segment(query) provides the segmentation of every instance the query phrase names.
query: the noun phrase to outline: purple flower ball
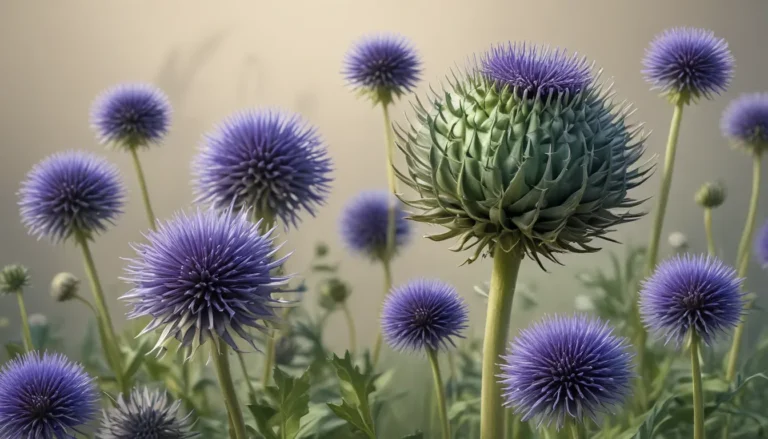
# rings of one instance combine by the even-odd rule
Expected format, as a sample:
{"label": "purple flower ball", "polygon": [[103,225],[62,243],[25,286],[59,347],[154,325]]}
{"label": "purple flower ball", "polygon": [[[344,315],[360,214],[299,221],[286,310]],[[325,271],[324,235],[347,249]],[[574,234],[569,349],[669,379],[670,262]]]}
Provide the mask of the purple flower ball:
{"label": "purple flower ball", "polygon": [[403,209],[402,205],[393,195],[385,191],[364,191],[348,202],[342,213],[340,221],[341,237],[348,248],[354,252],[368,257],[373,261],[379,261],[387,258],[387,236],[390,206],[395,205],[395,220],[394,255],[408,242],[412,225],[406,220],[406,213]]}
{"label": "purple flower ball", "polygon": [[742,279],[738,278],[735,270],[714,257],[700,255],[696,256],[686,254],[675,256],[659,264],[652,276],[644,282],[640,294],[640,310],[643,321],[649,330],[665,338],[666,342],[673,340],[679,345],[692,330],[708,345],[712,343],[714,338],[739,324],[743,311],[743,295],[741,291]]}
{"label": "purple flower ball", "polygon": [[512,343],[503,359],[499,383],[503,387],[505,404],[523,415],[522,421],[533,419],[537,421],[538,425],[555,423],[557,428],[562,428],[568,418],[582,423],[587,417],[596,421],[599,414],[608,413],[625,401],[631,392],[631,381],[633,377],[632,355],[628,349],[628,342],[625,338],[614,335],[613,328],[603,321],[580,314],[572,316],[558,316],[546,317],[541,321],[521,331]]}
{"label": "purple flower ball", "polygon": [[110,144],[126,148],[146,147],[160,142],[167,133],[169,129],[172,110],[167,97],[162,91],[153,85],[140,83],[130,83],[114,86],[106,90],[94,101],[91,111],[91,123],[99,138],[103,144]]}
{"label": "purple flower ball", "polygon": [[193,164],[196,183],[197,201],[211,204],[217,208],[254,208],[256,214],[262,216],[269,215],[280,219],[286,225],[297,226],[301,209],[314,216],[317,206],[325,203],[330,187],[332,166],[326,146],[314,128],[299,116],[267,109],[242,111],[227,118],[208,136]]}
{"label": "purple flower ball", "polygon": [[740,146],[757,153],[761,153],[768,150],[768,93],[752,93],[743,95],[732,101],[725,110],[721,119],[721,130],[724,136]]}
{"label": "purple flower ball", "polygon": [[121,394],[115,403],[115,407],[105,411],[102,426],[96,438],[103,439],[141,439],[145,438],[168,439],[187,439],[200,436],[191,430],[190,413],[185,415],[180,414],[181,400],[170,401],[167,394],[156,390],[152,391],[146,388],[135,388],[128,397]]}
{"label": "purple flower ball", "polygon": [[755,239],[754,246],[756,255],[760,264],[764,267],[768,267],[768,220],[762,226],[758,232]]}
{"label": "purple flower ball", "polygon": [[408,39],[397,34],[379,34],[364,37],[354,43],[345,56],[343,73],[348,83],[357,89],[369,95],[376,102],[381,101],[385,104],[389,103],[392,99],[412,90],[420,79],[421,69],[421,61],[418,54]]}
{"label": "purple flower ball", "polygon": [[19,203],[22,222],[31,234],[40,238],[46,236],[55,242],[59,242],[77,233],[87,237],[106,230],[122,212],[125,193],[117,168],[99,156],[84,152],[72,151],[53,154],[34,166],[21,185]]}
{"label": "purple flower ball", "polygon": [[129,318],[148,316],[152,318],[141,334],[164,327],[155,348],[160,349],[171,335],[179,340],[183,346],[192,348],[192,352],[211,338],[220,339],[235,349],[239,349],[234,338],[239,337],[255,348],[254,337],[248,329],[264,330],[263,321],[277,320],[275,309],[280,306],[280,300],[272,298],[272,294],[280,291],[290,278],[275,275],[276,270],[281,268],[286,258],[276,259],[271,230],[263,234],[259,232],[259,225],[249,221],[247,210],[237,213],[227,210],[222,213],[212,210],[198,211],[190,215],[179,214],[169,221],[161,222],[157,231],[149,231],[147,243],[135,245],[137,255],[126,269],[126,279],[134,288],[120,298],[134,306]]}
{"label": "purple flower ball", "polygon": [[64,355],[30,352],[5,363],[0,371],[0,437],[7,439],[64,439],[73,437],[73,431],[92,420],[97,410],[99,399],[99,394],[93,379],[77,363],[70,362]]}
{"label": "purple flower ball", "polygon": [[682,99],[684,104],[702,97],[710,98],[714,95],[726,90],[732,78],[735,63],[726,41],[715,36],[713,32],[703,29],[679,27],[666,30],[654,38],[646,52],[643,62],[645,79],[655,88],[674,99]]}
{"label": "purple flower ball", "polygon": [[400,351],[414,351],[439,350],[454,346],[453,337],[460,337],[468,322],[468,310],[464,301],[452,286],[438,280],[419,279],[393,289],[385,300],[381,314],[382,333],[386,342],[394,349]]}
{"label": "purple flower ball", "polygon": [[524,94],[530,98],[539,97],[544,98],[553,93],[561,94],[568,93],[571,97],[592,83],[591,65],[584,57],[580,57],[576,54],[569,56],[565,50],[515,43],[504,45],[493,47],[481,57],[479,70],[492,81],[496,81],[501,87],[507,86],[518,91],[520,97]]}

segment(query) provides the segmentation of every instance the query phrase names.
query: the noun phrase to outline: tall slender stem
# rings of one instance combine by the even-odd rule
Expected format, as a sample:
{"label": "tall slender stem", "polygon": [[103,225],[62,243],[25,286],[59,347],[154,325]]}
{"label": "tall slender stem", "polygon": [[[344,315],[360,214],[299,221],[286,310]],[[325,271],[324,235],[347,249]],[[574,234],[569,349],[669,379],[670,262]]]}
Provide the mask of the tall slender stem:
{"label": "tall slender stem", "polygon": [[569,431],[571,439],[580,439],[580,435],[579,428],[577,423],[572,421],[569,421],[567,426],[567,430]]}
{"label": "tall slender stem", "polygon": [[699,355],[700,337],[694,332],[691,333],[691,362],[693,387],[694,431],[694,439],[704,439],[705,435],[704,428],[704,409],[702,387],[702,380],[699,359]]}
{"label": "tall slender stem", "polygon": [[[397,183],[394,168],[394,156],[395,146],[394,139],[389,112],[389,105],[383,103],[382,106],[385,128],[386,146],[386,155],[387,177],[389,192],[394,196],[397,191]],[[386,257],[392,258],[394,251],[394,247],[396,227],[396,201],[393,197],[388,213],[386,248]]]}
{"label": "tall slender stem", "polygon": [[441,424],[443,439],[451,439],[451,432],[450,425],[448,420],[446,402],[445,393],[437,356],[437,351],[431,348],[426,348],[432,371],[438,407],[439,417]]}
{"label": "tall slender stem", "polygon": [[346,301],[342,304],[342,308],[347,324],[349,333],[349,337],[350,351],[354,355],[357,343],[356,338],[356,333],[354,321],[353,317],[350,311]]}
{"label": "tall slender stem", "polygon": [[[382,261],[384,272],[384,296],[386,297],[389,293],[392,287],[392,274],[391,270],[390,261],[388,258],[384,258]],[[374,346],[372,359],[372,363],[374,367],[378,364],[379,359],[382,345],[382,334],[380,330],[377,333],[377,337]]]}
{"label": "tall slender stem", "polygon": [[497,375],[501,372],[498,364],[505,347],[508,335],[513,298],[519,270],[523,255],[516,249],[506,253],[497,243],[494,252],[488,302],[483,350],[481,393],[481,439],[497,439],[503,436],[504,421],[501,389],[496,380]]}
{"label": "tall slender stem", "polygon": [[148,190],[145,177],[142,168],[138,155],[137,147],[131,147],[129,149],[131,153],[135,170],[137,175],[145,209],[146,215],[152,229],[156,231],[156,218],[152,209]]}
{"label": "tall slender stem", "polygon": [[245,381],[249,391],[249,397],[255,398],[256,394],[255,389],[249,375],[243,354],[240,352],[236,352],[242,371],[244,381]]}
{"label": "tall slender stem", "polygon": [[20,290],[16,292],[20,314],[22,324],[23,340],[24,347],[26,352],[29,352],[35,349],[32,339],[31,332],[28,319],[28,315],[26,309],[22,291]]}
{"label": "tall slender stem", "polygon": [[716,250],[712,228],[712,209],[708,207],[704,209],[704,222],[706,238],[707,242],[708,253],[711,257],[716,255]]}
{"label": "tall slender stem", "polygon": [[247,439],[244,420],[231,375],[228,354],[228,348],[225,342],[218,340],[218,346],[214,348],[212,355],[222,393],[228,413],[232,422],[232,426],[235,434],[235,439]]}

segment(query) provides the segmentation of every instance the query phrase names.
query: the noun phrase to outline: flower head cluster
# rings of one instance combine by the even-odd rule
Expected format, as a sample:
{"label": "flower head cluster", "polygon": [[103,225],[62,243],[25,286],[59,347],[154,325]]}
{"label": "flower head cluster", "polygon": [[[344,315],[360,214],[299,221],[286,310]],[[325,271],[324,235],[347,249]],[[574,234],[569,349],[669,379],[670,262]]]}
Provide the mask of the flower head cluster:
{"label": "flower head cluster", "polygon": [[442,350],[453,344],[453,337],[460,337],[468,322],[467,306],[451,285],[435,280],[422,279],[413,281],[392,290],[385,300],[381,315],[382,332],[387,343],[394,349],[404,351]]}
{"label": "flower head cluster", "polygon": [[743,295],[740,290],[742,282],[737,276],[735,270],[714,257],[706,256],[692,256],[688,254],[675,256],[659,264],[652,276],[645,281],[640,292],[640,311],[644,322],[649,329],[665,338],[667,342],[673,340],[680,345],[692,330],[707,344],[711,344],[717,335],[738,325],[743,311]]}
{"label": "flower head cluster", "polygon": [[391,207],[395,209],[395,232],[393,253],[396,254],[408,241],[411,230],[410,224],[406,219],[406,214],[401,205],[396,198],[386,191],[366,191],[359,194],[348,203],[342,213],[340,222],[341,236],[348,248],[355,252],[375,260],[382,260],[388,257],[387,252],[387,237],[389,216]]}
{"label": "flower head cluster", "polygon": [[30,279],[28,269],[21,265],[16,264],[5,266],[0,273],[0,293],[9,294],[22,292],[23,289],[29,285]]}
{"label": "flower head cluster", "polygon": [[139,439],[143,438],[172,439],[185,439],[197,437],[197,433],[191,431],[190,414],[180,415],[180,400],[171,403],[165,393],[137,388],[127,397],[121,394],[116,402],[115,407],[105,411],[102,426],[97,436],[100,439]]}
{"label": "flower head cluster", "polygon": [[632,356],[629,352],[627,339],[614,335],[612,328],[606,323],[584,315],[578,314],[573,316],[558,316],[548,317],[524,330],[511,344],[501,366],[500,382],[504,390],[505,404],[523,415],[522,421],[534,419],[540,424],[554,424],[560,429],[569,418],[581,423],[587,418],[595,419],[602,413],[610,412],[612,408],[623,403],[631,392],[632,368]]}
{"label": "flower head cluster", "polygon": [[132,83],[114,86],[103,92],[94,102],[91,112],[91,123],[100,140],[104,144],[108,144],[127,149],[150,146],[159,143],[167,133],[170,125],[171,109],[168,99],[162,91],[152,85],[139,83]]}
{"label": "flower head cluster", "polygon": [[125,192],[116,167],[100,157],[89,153],[71,151],[52,155],[35,165],[23,182],[19,193],[20,197],[19,205],[23,224],[28,228],[29,233],[41,238],[45,236],[56,242],[63,240],[77,233],[87,237],[105,230],[122,212]]}
{"label": "flower head cluster", "polygon": [[281,219],[284,225],[297,225],[299,212],[303,209],[313,216],[317,205],[323,204],[328,194],[332,167],[326,146],[314,128],[310,126],[299,116],[266,109],[241,112],[229,117],[209,135],[194,162],[194,172],[196,180],[197,201],[209,203],[218,208],[252,208],[261,216],[271,216]]}
{"label": "flower head cluster", "polygon": [[721,130],[724,136],[732,141],[736,145],[756,154],[760,154],[768,150],[768,93],[754,93],[741,96],[731,102],[725,110],[721,119]]}
{"label": "flower head cluster", "polygon": [[5,364],[0,371],[0,437],[10,439],[30,439],[34,438],[57,439],[71,438],[74,430],[93,419],[97,409],[99,394],[92,378],[88,376],[81,366],[71,362],[61,354],[31,352],[14,359]]}

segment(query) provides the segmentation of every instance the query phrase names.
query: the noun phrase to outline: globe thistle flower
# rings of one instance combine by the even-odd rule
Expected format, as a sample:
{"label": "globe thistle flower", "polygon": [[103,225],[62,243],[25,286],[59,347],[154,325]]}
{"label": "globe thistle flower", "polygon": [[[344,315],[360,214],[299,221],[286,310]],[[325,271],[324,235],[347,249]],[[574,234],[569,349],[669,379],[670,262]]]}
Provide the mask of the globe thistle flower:
{"label": "globe thistle flower", "polygon": [[80,284],[80,280],[72,274],[67,272],[60,272],[52,280],[50,288],[50,293],[52,298],[59,302],[63,302],[68,301],[74,298],[78,295]]}
{"label": "globe thistle flower", "polygon": [[726,195],[726,187],[720,182],[707,182],[695,193],[695,200],[698,205],[706,209],[710,209],[718,207],[725,201]]}
{"label": "globe thistle flower", "polygon": [[768,93],[754,93],[743,95],[731,102],[723,113],[721,121],[721,130],[724,136],[729,139],[736,145],[755,154],[760,154],[768,149]]}
{"label": "globe thistle flower", "polygon": [[758,232],[756,237],[754,246],[756,255],[759,261],[763,267],[768,267],[768,220],[763,225]]}
{"label": "globe thistle flower", "polygon": [[9,294],[20,293],[23,289],[29,285],[30,279],[28,269],[21,265],[16,264],[5,266],[0,273],[0,293]]}
{"label": "globe thistle flower", "polygon": [[348,83],[362,94],[369,96],[374,103],[388,104],[394,99],[412,90],[420,79],[422,63],[418,54],[408,39],[397,34],[381,34],[364,37],[354,43],[345,56],[343,73]]}
{"label": "globe thistle flower", "polygon": [[102,93],[94,102],[91,112],[91,123],[100,140],[104,144],[109,144],[128,149],[148,146],[159,143],[167,133],[170,125],[171,109],[167,96],[159,89],[152,85],[139,83],[129,83],[111,87]]}
{"label": "globe thistle flower", "polygon": [[679,345],[692,330],[709,346],[716,336],[739,324],[743,310],[743,295],[740,290],[743,280],[737,277],[735,270],[727,266],[715,257],[707,256],[693,256],[685,254],[673,257],[659,264],[652,276],[645,281],[640,292],[640,310],[643,321],[649,330],[665,338],[666,342],[673,340]]}
{"label": "globe thistle flower", "polygon": [[0,437],[11,439],[36,439],[40,438],[63,439],[72,437],[73,431],[92,419],[97,409],[99,394],[93,380],[80,365],[70,362],[64,355],[32,352],[6,362],[0,371]]}
{"label": "globe thistle flower", "polygon": [[227,210],[222,213],[213,210],[199,211],[190,215],[179,214],[169,221],[160,224],[158,230],[149,232],[146,244],[135,244],[137,256],[126,269],[126,279],[134,288],[120,298],[134,306],[128,318],[148,316],[153,320],[143,329],[142,334],[164,327],[154,349],[158,349],[165,344],[169,336],[175,336],[184,347],[191,347],[192,353],[210,338],[220,339],[234,349],[238,349],[234,336],[239,337],[255,348],[253,335],[249,332],[250,328],[264,330],[263,320],[276,320],[275,308],[282,303],[279,299],[272,298],[272,294],[280,291],[290,278],[273,275],[274,270],[281,268],[287,257],[276,259],[272,236],[273,229],[263,234],[259,232],[259,225],[249,222],[247,211],[234,212]]}
{"label": "globe thistle flower", "polygon": [[299,116],[266,109],[241,112],[229,117],[208,136],[193,164],[196,183],[197,201],[209,203],[218,208],[237,207],[255,208],[255,213],[262,215],[269,214],[281,219],[285,225],[297,226],[299,210],[304,209],[313,216],[317,205],[323,204],[329,192],[331,165],[326,146],[314,128],[310,126]]}
{"label": "globe thistle flower", "polygon": [[191,430],[190,414],[180,415],[180,399],[172,403],[164,392],[152,391],[146,388],[133,390],[128,398],[121,394],[116,402],[115,407],[105,411],[101,428],[96,437],[100,439],[123,439],[146,438],[179,439],[186,439],[199,436]]}
{"label": "globe thistle flower", "polygon": [[407,163],[407,172],[398,171],[399,178],[419,194],[419,198],[403,200],[417,211],[410,220],[444,226],[447,232],[428,237],[437,241],[459,238],[455,251],[473,248],[469,263],[499,244],[506,253],[516,248],[539,262],[539,254],[554,261],[556,253],[597,251],[589,242],[594,238],[604,238],[613,226],[638,219],[642,214],[625,211],[640,203],[628,197],[628,191],[645,181],[649,167],[634,167],[643,152],[645,137],[638,126],[629,125],[626,120],[628,108],[612,104],[610,90],[606,90],[592,77],[585,61],[559,50],[514,44],[490,49],[471,71],[455,79],[445,93],[429,99],[430,106],[416,105],[417,120],[408,127],[397,132]]}
{"label": "globe thistle flower", "polygon": [[466,304],[451,285],[435,280],[419,279],[393,289],[385,300],[381,314],[382,332],[385,340],[393,349],[401,351],[424,351],[428,349],[438,351],[454,345],[453,337],[462,337],[461,333],[467,327],[468,313]]}
{"label": "globe thistle flower", "polygon": [[389,209],[395,203],[395,230],[393,251],[395,255],[407,243],[410,236],[411,228],[406,218],[406,212],[402,209],[402,205],[389,193],[385,191],[363,191],[347,203],[342,213],[340,221],[340,234],[347,247],[354,252],[368,257],[372,260],[383,260],[387,258],[387,231],[389,216]]}
{"label": "globe thistle flower", "polygon": [[684,105],[703,97],[710,99],[714,95],[726,90],[732,78],[734,69],[734,59],[725,40],[717,37],[711,31],[703,29],[679,27],[667,30],[656,36],[645,53],[643,73],[650,84],[674,101],[681,100]]}
{"label": "globe thistle flower", "polygon": [[522,414],[522,421],[536,419],[539,425],[554,423],[559,430],[568,418],[581,423],[587,418],[594,420],[602,413],[610,413],[614,407],[621,405],[630,394],[632,377],[632,355],[628,350],[628,343],[625,338],[614,335],[613,330],[606,322],[580,314],[570,316],[556,316],[549,317],[521,331],[520,335],[511,343],[502,363],[500,380],[504,393],[505,405]]}
{"label": "globe thistle flower", "polygon": [[116,167],[100,157],[84,152],[71,151],[53,154],[33,167],[21,185],[19,202],[22,222],[31,234],[39,238],[48,237],[54,242],[59,242],[77,233],[87,237],[105,231],[108,225],[113,223],[122,212],[125,192]]}

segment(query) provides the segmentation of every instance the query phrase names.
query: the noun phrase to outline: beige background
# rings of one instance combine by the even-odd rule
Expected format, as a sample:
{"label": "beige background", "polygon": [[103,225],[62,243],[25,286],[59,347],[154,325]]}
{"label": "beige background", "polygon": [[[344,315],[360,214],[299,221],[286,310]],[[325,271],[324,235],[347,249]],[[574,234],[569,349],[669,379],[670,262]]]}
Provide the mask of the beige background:
{"label": "beige background", "polygon": [[[614,79],[619,96],[637,104],[636,120],[642,120],[653,133],[648,143],[649,155],[662,153],[672,108],[649,90],[640,73],[642,52],[655,33],[674,25],[708,27],[729,41],[738,64],[734,82],[726,95],[686,110],[665,235],[674,230],[686,231],[696,251],[704,250],[700,211],[692,201],[693,192],[705,181],[722,178],[730,189],[727,204],[715,214],[717,240],[731,261],[741,232],[749,193],[751,170],[749,159],[729,149],[719,134],[719,115],[729,100],[742,92],[768,90],[768,2],[762,0],[528,1],[387,0],[219,1],[0,1],[0,185],[0,264],[22,262],[31,268],[34,286],[27,296],[30,312],[43,312],[61,322],[74,343],[84,329],[84,311],[76,304],[54,304],[47,295],[48,280],[61,269],[83,275],[78,250],[71,245],[54,246],[28,236],[19,222],[16,193],[21,179],[34,163],[54,151],[75,147],[104,154],[120,167],[131,194],[127,211],[116,226],[97,241],[93,249],[115,316],[126,310],[116,299],[127,288],[118,280],[126,257],[132,254],[127,242],[140,240],[146,223],[129,155],[102,150],[89,128],[88,113],[93,98],[104,88],[122,81],[152,81],[167,92],[174,107],[173,129],[165,145],[142,155],[156,213],[163,218],[191,203],[189,163],[204,132],[233,111],[256,105],[279,106],[305,114],[324,134],[337,168],[332,196],[316,219],[306,218],[301,229],[288,233],[289,247],[297,250],[289,265],[296,271],[306,266],[316,240],[336,237],[338,211],[361,188],[383,188],[386,184],[383,160],[383,131],[380,113],[348,91],[339,72],[344,52],[358,36],[375,31],[396,31],[410,37],[423,56],[425,73],[420,92],[467,56],[497,42],[524,40],[561,46],[584,53]],[[455,284],[470,303],[476,329],[483,327],[483,302],[470,291],[489,276],[488,260],[456,269],[465,256],[447,251],[448,244],[417,239],[394,267],[397,283],[416,276],[437,276]],[[593,256],[565,256],[563,266],[550,265],[548,274],[526,261],[520,278],[537,284],[542,308],[531,315],[518,315],[514,324],[520,326],[543,311],[570,310],[575,295],[581,291],[573,277],[579,270],[607,263],[607,251]],[[337,244],[334,253],[343,259],[343,272],[355,289],[351,299],[362,342],[370,343],[376,330],[381,278],[380,268],[351,257]],[[651,219],[622,227],[615,236],[627,242],[645,243]],[[346,335],[340,316],[332,322],[328,341],[337,348],[345,347]],[[17,325],[15,300],[2,297],[0,312]],[[760,293],[767,276],[754,265],[749,285]],[[654,194],[658,185],[658,175],[634,194],[639,198]],[[768,189],[761,199],[760,220],[768,215]],[[396,106],[395,119],[402,122],[406,101]],[[0,337],[17,336],[5,328]]]}

